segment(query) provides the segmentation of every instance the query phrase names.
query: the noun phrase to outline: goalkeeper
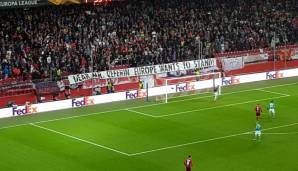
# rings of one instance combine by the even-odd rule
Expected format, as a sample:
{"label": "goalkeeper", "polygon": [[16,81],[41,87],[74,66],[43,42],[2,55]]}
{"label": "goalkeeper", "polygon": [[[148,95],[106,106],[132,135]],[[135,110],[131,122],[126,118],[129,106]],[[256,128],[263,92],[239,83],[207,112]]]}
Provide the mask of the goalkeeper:
{"label": "goalkeeper", "polygon": [[220,94],[221,96],[221,86],[219,85],[215,87],[214,90],[214,100],[215,102]]}

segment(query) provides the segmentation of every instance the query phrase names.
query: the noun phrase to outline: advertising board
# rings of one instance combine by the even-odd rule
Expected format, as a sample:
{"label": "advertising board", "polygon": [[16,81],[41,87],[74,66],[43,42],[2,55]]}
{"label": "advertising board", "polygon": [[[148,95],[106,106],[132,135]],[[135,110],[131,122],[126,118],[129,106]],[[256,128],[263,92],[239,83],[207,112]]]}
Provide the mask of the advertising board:
{"label": "advertising board", "polygon": [[82,107],[96,104],[94,102],[94,98],[92,97],[84,97],[82,98],[75,98],[71,100],[71,106],[74,107]]}
{"label": "advertising board", "polygon": [[[120,92],[116,93],[85,97],[70,99],[66,100],[35,104],[24,106],[17,106],[9,108],[0,109],[0,118],[10,117],[14,116],[25,115],[36,113],[52,111],[73,108],[82,107],[92,105],[107,103],[118,101],[129,100],[138,98],[142,98],[147,96],[147,90],[130,90],[132,91]],[[214,87],[214,83],[216,85],[230,86],[229,85],[260,81],[265,80],[279,79],[289,77],[298,76],[298,68],[295,69],[267,72],[230,77],[220,78],[215,79],[215,83],[212,79],[208,80],[186,83],[181,83],[174,85],[150,88],[148,90],[148,96],[154,96],[186,91],[191,90],[196,90]]]}
{"label": "advertising board", "polygon": [[231,77],[222,77],[222,84],[221,85],[225,86],[229,85],[240,84],[240,78],[238,77],[233,76]]}
{"label": "advertising board", "polygon": [[266,79],[268,80],[272,80],[277,79],[284,78],[284,73],[280,71],[276,71],[272,72],[267,72],[266,75]]}
{"label": "advertising board", "polygon": [[26,105],[24,106],[16,106],[12,107],[12,114],[13,116],[22,115],[26,115],[36,113],[38,112],[38,108],[37,105]]}
{"label": "advertising board", "polygon": [[147,97],[147,93],[146,89],[141,89],[143,90],[136,90],[126,91],[125,94],[125,99],[127,100],[132,99],[143,98]]}

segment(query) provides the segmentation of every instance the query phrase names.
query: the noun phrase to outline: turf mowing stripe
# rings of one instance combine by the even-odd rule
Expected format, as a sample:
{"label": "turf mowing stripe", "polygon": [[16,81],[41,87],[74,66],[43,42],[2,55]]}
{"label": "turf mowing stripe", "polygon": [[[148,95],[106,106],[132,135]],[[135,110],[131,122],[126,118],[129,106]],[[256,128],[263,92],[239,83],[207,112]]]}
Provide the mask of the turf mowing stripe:
{"label": "turf mowing stripe", "polygon": [[124,155],[129,156],[129,154],[115,149],[104,146],[90,141],[86,140],[73,136],[51,129],[38,125],[31,123],[30,125],[34,127],[36,127],[47,131],[61,135],[72,139],[86,143],[92,145],[105,149],[111,151]]}
{"label": "turf mowing stripe", "polygon": [[[0,130],[5,129],[11,128],[28,125],[29,124],[36,124],[50,122],[62,120],[71,119],[76,118],[89,116],[94,115],[103,114],[112,112],[116,112],[123,111],[129,109],[129,110],[134,109],[142,108],[147,107],[159,105],[164,105],[168,103],[159,103],[157,104],[143,105],[135,107],[126,108],[113,110],[109,110],[100,112],[96,112],[92,113],[79,115],[66,117],[62,117],[60,118],[47,120],[35,122],[23,124],[13,125],[12,126],[0,127]],[[270,88],[280,87],[293,85],[298,84],[298,82],[293,83],[283,84],[282,84],[260,88],[250,89],[246,90],[238,91],[227,93],[222,94],[222,95],[226,95],[240,93],[245,92],[258,90]],[[209,97],[213,97],[213,94],[212,96],[208,96],[198,97],[173,101],[167,102],[170,103],[174,103],[183,101],[187,101],[197,99],[205,98]]]}
{"label": "turf mowing stripe", "polygon": [[186,111],[180,112],[170,114],[155,116],[158,118],[166,117],[171,116],[181,115],[183,114],[195,112],[208,110],[220,108],[233,106],[238,105],[251,103],[256,102],[263,101],[267,100],[276,99],[282,98],[289,97],[289,95],[283,95],[285,96],[280,96],[276,97],[266,98],[257,100],[253,100],[244,102],[234,103],[225,105],[217,106],[206,108],[199,109]]}
{"label": "turf mowing stripe", "polygon": [[[165,147],[151,150],[141,152],[130,154],[128,155],[131,156],[136,156],[145,154],[154,152],[166,150],[171,149],[187,146],[201,143],[213,141],[218,140],[225,139],[242,135],[246,135],[255,132],[253,131],[249,131],[247,132],[246,132],[235,134],[219,137],[203,140],[196,141],[188,143],[181,144],[172,146]],[[264,131],[267,130],[271,130],[281,128],[288,127],[296,125],[298,125],[298,122],[294,123],[285,125],[278,126],[265,129],[263,129]]]}

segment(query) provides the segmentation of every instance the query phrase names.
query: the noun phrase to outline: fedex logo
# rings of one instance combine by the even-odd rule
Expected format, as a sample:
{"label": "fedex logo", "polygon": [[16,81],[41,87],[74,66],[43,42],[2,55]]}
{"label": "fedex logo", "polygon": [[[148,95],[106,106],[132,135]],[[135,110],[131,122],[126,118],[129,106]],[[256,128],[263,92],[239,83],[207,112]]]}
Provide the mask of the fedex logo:
{"label": "fedex logo", "polygon": [[94,99],[89,97],[84,97],[82,100],[72,99],[72,107],[81,107],[95,104],[94,101]]}
{"label": "fedex logo", "polygon": [[13,116],[18,115],[23,115],[35,113],[37,112],[37,107],[34,107],[30,105],[27,105],[23,107],[14,107],[12,108],[12,112]]}
{"label": "fedex logo", "polygon": [[224,77],[222,77],[222,85],[230,85],[239,84],[240,82],[240,78],[236,78],[232,76],[231,78],[227,79]]}
{"label": "fedex logo", "polygon": [[147,96],[147,92],[145,91],[138,90],[134,90],[132,91],[126,91],[126,99],[133,99],[145,97]]}
{"label": "fedex logo", "polygon": [[188,83],[184,83],[182,84],[177,84],[176,87],[176,92],[181,92],[195,90],[195,85],[191,85]]}
{"label": "fedex logo", "polygon": [[284,77],[283,73],[282,73],[278,71],[274,72],[273,73],[271,72],[267,72],[266,75],[266,79],[269,80],[283,78]]}

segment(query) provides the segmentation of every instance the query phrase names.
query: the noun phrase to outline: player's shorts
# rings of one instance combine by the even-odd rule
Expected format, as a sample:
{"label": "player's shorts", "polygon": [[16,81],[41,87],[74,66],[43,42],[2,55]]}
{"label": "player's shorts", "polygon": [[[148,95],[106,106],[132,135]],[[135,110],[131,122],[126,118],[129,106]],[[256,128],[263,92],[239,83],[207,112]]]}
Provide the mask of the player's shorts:
{"label": "player's shorts", "polygon": [[260,113],[256,113],[256,116],[260,116]]}
{"label": "player's shorts", "polygon": [[218,96],[220,94],[218,92],[214,92],[214,96]]}
{"label": "player's shorts", "polygon": [[274,114],[275,113],[275,109],[269,109],[269,113],[273,113]]}
{"label": "player's shorts", "polygon": [[261,136],[261,131],[255,131],[255,136]]}

